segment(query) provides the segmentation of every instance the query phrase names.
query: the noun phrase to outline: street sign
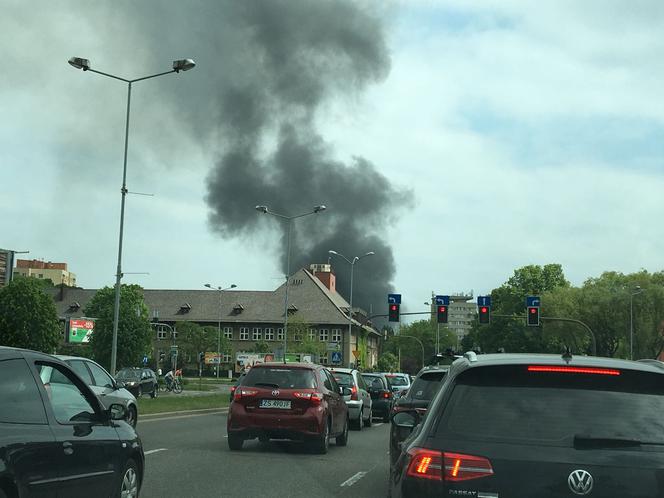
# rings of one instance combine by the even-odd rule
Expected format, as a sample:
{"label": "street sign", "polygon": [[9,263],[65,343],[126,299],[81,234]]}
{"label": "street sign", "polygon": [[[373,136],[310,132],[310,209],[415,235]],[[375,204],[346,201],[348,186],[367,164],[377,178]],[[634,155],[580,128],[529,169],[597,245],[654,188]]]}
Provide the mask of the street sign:
{"label": "street sign", "polygon": [[490,295],[488,296],[478,296],[477,298],[477,302],[478,306],[491,306],[491,297]]}
{"label": "street sign", "polygon": [[69,323],[68,342],[73,343],[89,343],[94,330],[95,321],[88,319],[70,319]]}
{"label": "street sign", "polygon": [[445,295],[436,295],[435,298],[435,304],[438,305],[449,305],[449,296]]}
{"label": "street sign", "polygon": [[145,364],[145,367],[148,363],[148,359],[147,355],[144,355],[143,359],[142,361],[144,366]]}
{"label": "street sign", "polygon": [[401,294],[388,294],[388,304],[401,304]]}
{"label": "street sign", "polygon": [[342,353],[339,351],[334,351],[331,355],[331,362],[337,364],[342,362]]}
{"label": "street sign", "polygon": [[338,351],[340,348],[340,344],[337,342],[328,342],[327,345],[327,350],[330,351]]}
{"label": "street sign", "polygon": [[360,351],[358,350],[353,350],[352,352],[355,358],[357,359],[360,355]]}
{"label": "street sign", "polygon": [[541,306],[541,300],[540,296],[527,296],[526,299],[526,306],[529,307],[533,307],[533,306],[537,307]]}

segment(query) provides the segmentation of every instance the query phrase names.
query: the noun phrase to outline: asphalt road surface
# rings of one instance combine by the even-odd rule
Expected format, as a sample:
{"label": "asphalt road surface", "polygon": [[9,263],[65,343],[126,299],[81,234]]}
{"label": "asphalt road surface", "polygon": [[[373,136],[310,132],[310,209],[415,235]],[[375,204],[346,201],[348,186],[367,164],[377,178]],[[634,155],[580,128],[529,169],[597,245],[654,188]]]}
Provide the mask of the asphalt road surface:
{"label": "asphalt road surface", "polygon": [[179,497],[184,498],[271,496],[269,497],[324,497],[331,496],[366,497],[387,497],[389,425],[375,422],[373,427],[350,432],[348,447],[337,447],[332,439],[328,455],[315,454],[305,444],[276,440],[264,445],[255,440],[245,442],[242,451],[230,452],[226,439],[226,415],[221,413],[203,414],[139,420],[138,431],[143,441],[146,457],[146,472],[141,498]]}

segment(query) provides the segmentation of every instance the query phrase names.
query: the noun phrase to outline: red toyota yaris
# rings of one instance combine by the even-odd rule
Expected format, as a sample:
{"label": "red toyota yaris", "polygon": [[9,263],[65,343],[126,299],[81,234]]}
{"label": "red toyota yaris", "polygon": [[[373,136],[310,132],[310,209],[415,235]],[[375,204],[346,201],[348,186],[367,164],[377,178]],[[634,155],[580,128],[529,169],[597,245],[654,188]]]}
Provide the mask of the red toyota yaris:
{"label": "red toyota yaris", "polygon": [[347,388],[340,387],[327,369],[320,365],[301,363],[265,363],[256,365],[248,372],[241,385],[237,387],[229,411],[227,422],[228,445],[231,450],[241,450],[244,440],[258,438],[262,441],[267,441],[271,438],[301,440],[310,441],[319,453],[327,453],[330,437],[335,437],[337,446],[346,446],[348,438],[348,410],[343,397]]}

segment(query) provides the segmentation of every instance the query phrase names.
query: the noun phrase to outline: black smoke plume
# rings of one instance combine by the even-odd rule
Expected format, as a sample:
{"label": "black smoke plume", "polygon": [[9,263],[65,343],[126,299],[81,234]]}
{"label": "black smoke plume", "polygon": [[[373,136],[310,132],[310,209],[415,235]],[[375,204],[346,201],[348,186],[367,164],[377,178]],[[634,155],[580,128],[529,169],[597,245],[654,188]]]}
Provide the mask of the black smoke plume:
{"label": "black smoke plume", "polygon": [[[328,260],[328,250],[333,249],[351,258],[373,250],[376,255],[363,260],[355,268],[354,305],[366,308],[383,309],[395,270],[395,260],[384,232],[395,212],[411,203],[411,192],[396,187],[366,159],[357,156],[347,164],[335,159],[333,152],[318,131],[316,121],[334,97],[353,97],[370,84],[382,81],[389,73],[390,63],[382,20],[354,1],[244,1],[232,6],[234,27],[243,34],[245,43],[240,55],[247,64],[221,90],[221,110],[223,153],[208,178],[207,200],[211,209],[210,222],[213,229],[225,236],[252,235],[269,221],[282,227],[281,260],[284,271],[286,267],[286,224],[272,217],[261,216],[252,207],[266,204],[272,211],[289,215],[307,212],[315,205],[324,204],[328,209],[323,213],[293,222],[291,271]],[[336,271],[338,290],[348,298],[350,269],[344,260],[332,259]]]}

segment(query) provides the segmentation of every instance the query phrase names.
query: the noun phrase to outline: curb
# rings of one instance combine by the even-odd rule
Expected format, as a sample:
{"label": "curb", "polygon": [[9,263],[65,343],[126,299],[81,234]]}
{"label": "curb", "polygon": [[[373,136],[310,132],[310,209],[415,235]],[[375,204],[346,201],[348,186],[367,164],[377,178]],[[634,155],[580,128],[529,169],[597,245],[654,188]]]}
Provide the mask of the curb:
{"label": "curb", "polygon": [[140,419],[165,417],[172,416],[191,414],[197,414],[214,413],[218,412],[223,413],[228,413],[228,407],[224,408],[212,408],[204,409],[188,410],[178,411],[164,412],[148,414],[139,414]]}

